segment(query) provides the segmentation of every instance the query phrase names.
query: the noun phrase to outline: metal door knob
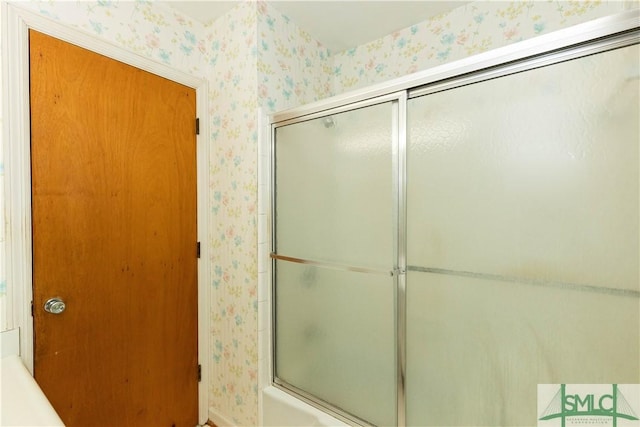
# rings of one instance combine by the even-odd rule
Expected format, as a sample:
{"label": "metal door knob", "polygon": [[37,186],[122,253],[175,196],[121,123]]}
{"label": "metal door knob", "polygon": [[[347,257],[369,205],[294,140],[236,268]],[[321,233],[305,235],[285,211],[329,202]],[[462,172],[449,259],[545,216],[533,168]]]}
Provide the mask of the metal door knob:
{"label": "metal door knob", "polygon": [[44,310],[52,314],[59,314],[63,312],[65,310],[66,306],[64,302],[59,298],[49,298],[44,305]]}

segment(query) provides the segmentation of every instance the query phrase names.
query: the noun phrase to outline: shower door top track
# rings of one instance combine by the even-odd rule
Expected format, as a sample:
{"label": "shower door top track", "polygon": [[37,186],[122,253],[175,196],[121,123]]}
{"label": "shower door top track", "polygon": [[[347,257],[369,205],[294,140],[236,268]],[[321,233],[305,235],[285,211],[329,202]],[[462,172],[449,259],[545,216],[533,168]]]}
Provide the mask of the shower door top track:
{"label": "shower door top track", "polygon": [[472,81],[463,79],[483,71],[490,71],[484,78],[493,78],[516,72],[551,64],[605,50],[630,44],[628,35],[640,28],[640,8],[601,18],[499,48],[381,83],[273,114],[270,118],[272,123],[279,126],[324,116],[331,110],[342,111],[350,109],[349,105],[379,97],[381,102],[393,92],[409,91],[410,97],[423,94],[421,91],[440,83],[458,82],[457,85],[468,84]]}

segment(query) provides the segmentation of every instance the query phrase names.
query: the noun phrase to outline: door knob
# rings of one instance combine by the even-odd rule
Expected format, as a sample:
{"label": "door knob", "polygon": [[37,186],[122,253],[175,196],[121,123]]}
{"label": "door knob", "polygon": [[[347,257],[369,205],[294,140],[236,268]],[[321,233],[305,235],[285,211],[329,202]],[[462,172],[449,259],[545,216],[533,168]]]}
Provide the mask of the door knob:
{"label": "door knob", "polygon": [[44,305],[44,310],[52,314],[59,314],[63,312],[65,310],[66,306],[63,300],[59,298],[49,298]]}

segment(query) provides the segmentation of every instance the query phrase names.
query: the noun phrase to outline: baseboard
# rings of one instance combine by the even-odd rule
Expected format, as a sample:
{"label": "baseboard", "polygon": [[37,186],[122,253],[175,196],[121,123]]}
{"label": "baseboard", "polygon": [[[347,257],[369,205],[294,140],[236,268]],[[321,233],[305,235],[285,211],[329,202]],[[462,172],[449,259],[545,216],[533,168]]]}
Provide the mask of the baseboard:
{"label": "baseboard", "polygon": [[209,408],[209,416],[208,416],[210,423],[212,423],[218,427],[236,427],[235,423],[225,416],[221,414],[214,408]]}

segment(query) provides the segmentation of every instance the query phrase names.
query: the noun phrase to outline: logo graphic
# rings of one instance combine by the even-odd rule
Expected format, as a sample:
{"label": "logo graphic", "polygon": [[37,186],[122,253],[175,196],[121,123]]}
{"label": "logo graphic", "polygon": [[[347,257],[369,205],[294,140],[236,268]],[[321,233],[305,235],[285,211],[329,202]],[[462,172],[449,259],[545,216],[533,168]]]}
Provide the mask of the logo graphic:
{"label": "logo graphic", "polygon": [[[640,421],[637,414],[640,403],[640,385],[596,384],[538,384],[538,403],[539,411],[538,426],[558,426],[562,427],[571,426],[605,426],[622,427],[640,426]],[[628,399],[621,390],[621,386],[626,392]],[[550,395],[554,396],[549,400]]]}

